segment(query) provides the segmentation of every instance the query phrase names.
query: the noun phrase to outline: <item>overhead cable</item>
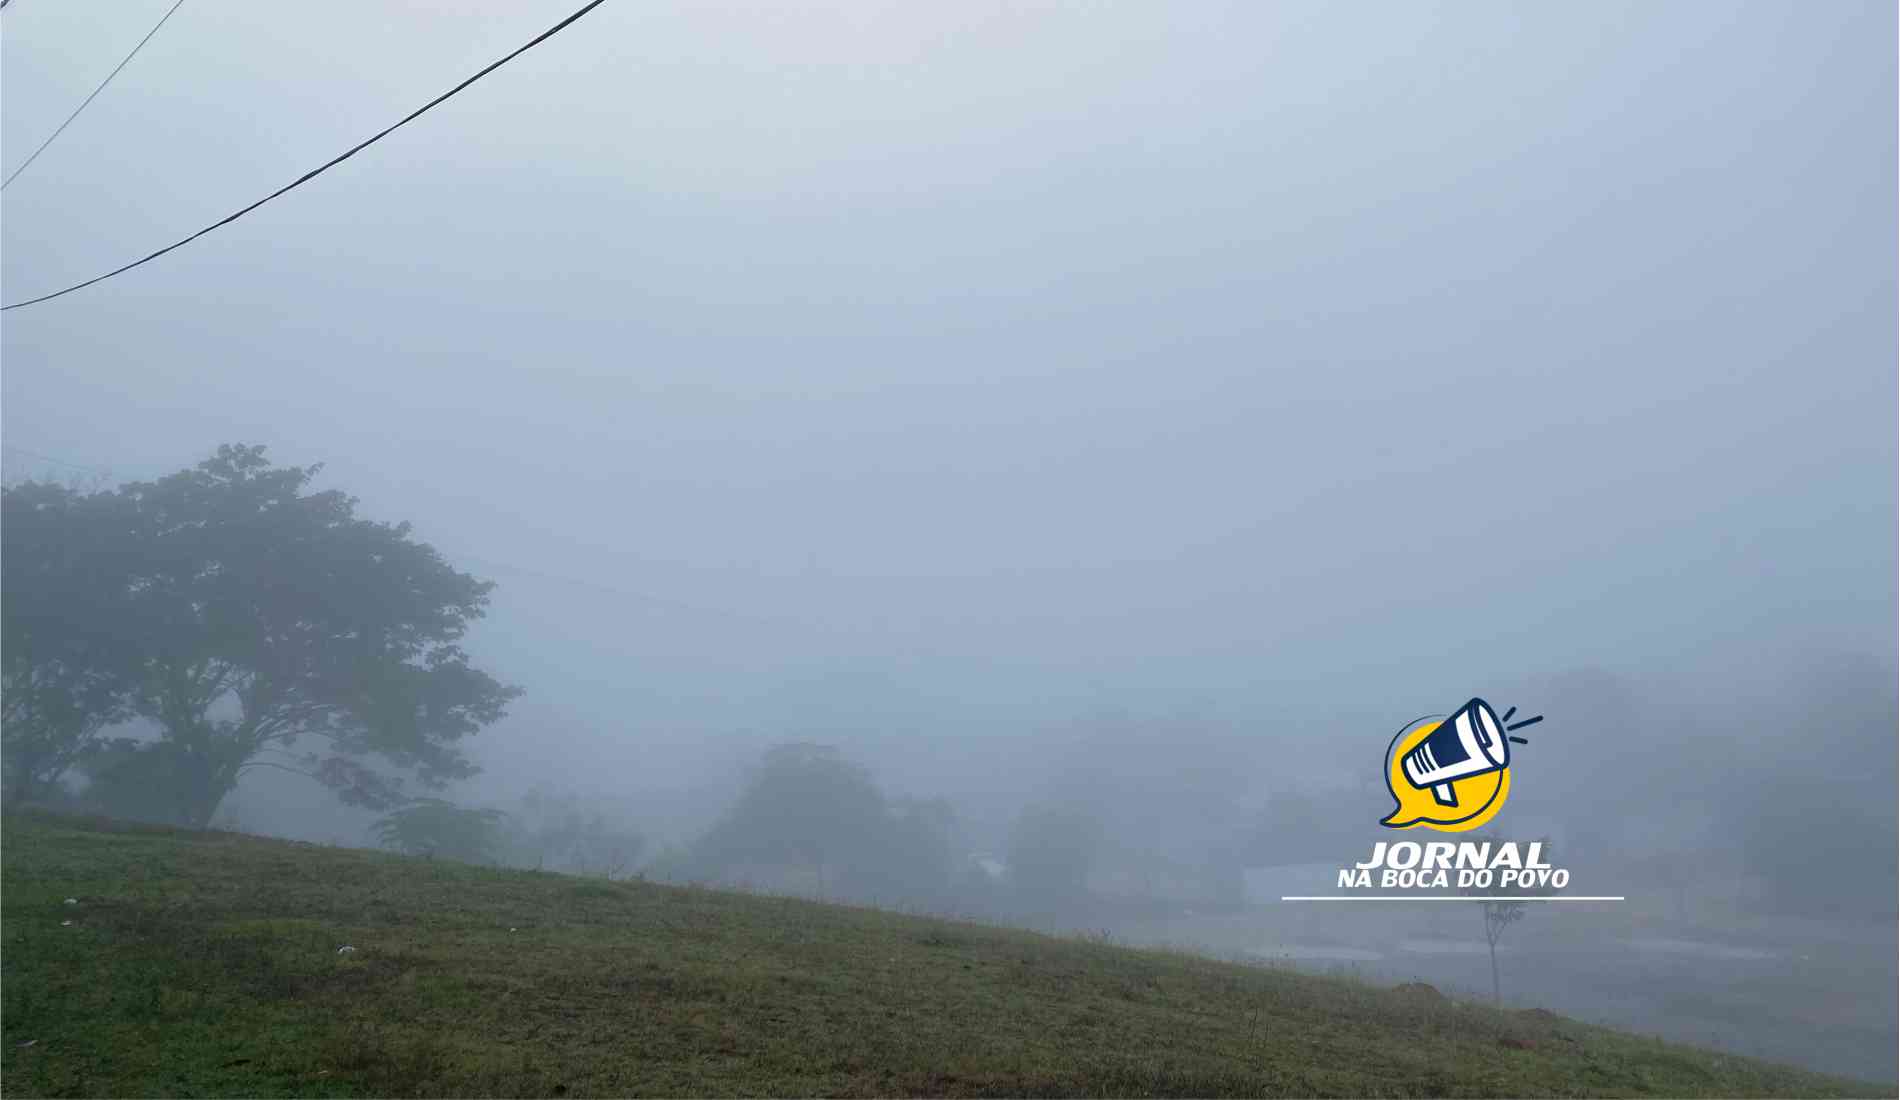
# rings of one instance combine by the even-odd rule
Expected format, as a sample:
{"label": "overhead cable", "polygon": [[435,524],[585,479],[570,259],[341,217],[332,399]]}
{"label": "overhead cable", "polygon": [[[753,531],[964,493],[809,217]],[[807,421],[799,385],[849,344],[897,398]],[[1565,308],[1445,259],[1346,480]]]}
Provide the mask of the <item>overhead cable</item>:
{"label": "overhead cable", "polygon": [[47,301],[79,290],[143,265],[234,221],[276,198],[308,182],[329,169],[350,158],[455,95],[523,53],[560,32],[606,0],[591,0],[585,5],[539,35],[477,72],[388,127],[281,188],[190,235],[123,266],[57,291],[2,306],[0,311],[7,311]]}
{"label": "overhead cable", "polygon": [[177,0],[133,49],[50,135],[11,173],[0,184],[0,191],[12,183],[85,109],[135,56],[182,5],[185,0]]}

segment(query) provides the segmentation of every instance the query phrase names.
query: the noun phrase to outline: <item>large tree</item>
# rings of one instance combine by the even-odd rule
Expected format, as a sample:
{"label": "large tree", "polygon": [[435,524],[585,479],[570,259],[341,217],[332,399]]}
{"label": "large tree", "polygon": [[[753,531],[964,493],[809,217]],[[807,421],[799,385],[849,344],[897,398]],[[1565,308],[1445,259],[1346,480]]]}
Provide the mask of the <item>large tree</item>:
{"label": "large tree", "polygon": [[116,491],[116,514],[123,518],[130,573],[122,631],[137,653],[140,674],[131,709],[157,726],[161,739],[150,747],[121,754],[116,766],[163,777],[177,821],[203,827],[248,768],[273,767],[305,774],[326,784],[351,804],[387,809],[401,801],[399,771],[432,788],[475,773],[459,742],[501,716],[518,692],[471,666],[457,643],[485,609],[492,585],[456,571],[433,548],[412,538],[410,526],[358,519],[355,499],[338,491],[306,492],[319,467],[272,467],[260,446],[226,446],[194,468]]}
{"label": "large tree", "polygon": [[852,862],[869,837],[876,836],[889,820],[884,798],[865,769],[844,757],[834,746],[800,742],[779,745],[768,750],[742,796],[697,844],[699,863],[715,872],[750,863],[815,868],[822,892],[836,871]]}
{"label": "large tree", "polygon": [[63,775],[100,746],[104,729],[129,715],[140,670],[128,631],[131,556],[126,552],[129,514],[115,493],[88,493],[52,483],[28,482],[0,490],[0,621],[0,773],[4,773],[4,801],[13,806],[53,792]]}
{"label": "large tree", "polygon": [[1011,830],[1008,843],[1008,874],[1021,899],[1033,905],[1051,907],[1071,905],[1086,899],[1089,892],[1089,877],[1104,844],[1105,830],[1101,820],[1094,812],[1082,805],[1057,803],[1030,806],[1023,811]]}
{"label": "large tree", "polygon": [[739,801],[697,842],[695,854],[699,868],[719,874],[747,865],[812,868],[817,874],[820,892],[881,901],[934,901],[951,876],[950,844],[955,820],[946,802],[887,799],[866,770],[829,745],[804,742],[778,745],[768,750]]}

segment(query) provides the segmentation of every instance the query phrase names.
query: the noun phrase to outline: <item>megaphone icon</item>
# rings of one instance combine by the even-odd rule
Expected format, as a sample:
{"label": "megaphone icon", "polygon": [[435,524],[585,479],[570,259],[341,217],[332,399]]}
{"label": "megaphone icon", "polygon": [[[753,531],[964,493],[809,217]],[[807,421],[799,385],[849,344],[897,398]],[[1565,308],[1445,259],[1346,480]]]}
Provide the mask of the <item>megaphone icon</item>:
{"label": "megaphone icon", "polygon": [[1436,802],[1443,806],[1457,806],[1452,784],[1456,780],[1502,770],[1509,765],[1509,744],[1498,716],[1483,699],[1473,698],[1405,755],[1401,768],[1412,786],[1419,789],[1430,789]]}

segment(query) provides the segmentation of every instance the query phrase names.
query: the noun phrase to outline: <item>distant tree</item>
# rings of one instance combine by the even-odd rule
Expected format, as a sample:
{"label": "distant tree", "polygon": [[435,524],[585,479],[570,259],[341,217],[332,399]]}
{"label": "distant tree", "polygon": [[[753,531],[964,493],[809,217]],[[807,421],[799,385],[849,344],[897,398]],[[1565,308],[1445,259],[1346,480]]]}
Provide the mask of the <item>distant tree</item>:
{"label": "distant tree", "polygon": [[406,854],[476,863],[495,862],[504,842],[503,827],[507,815],[498,810],[459,807],[445,800],[422,797],[380,819],[371,826],[371,832],[383,846]]}
{"label": "distant tree", "polygon": [[909,901],[930,904],[941,900],[953,876],[952,843],[956,822],[948,804],[940,800],[887,799],[864,768],[845,758],[835,747],[807,742],[781,745],[770,749],[736,804],[694,845],[692,866],[718,875],[743,866],[782,866],[811,868],[817,872],[820,892],[879,902]]}
{"label": "distant tree", "polygon": [[509,860],[516,865],[575,874],[615,879],[632,874],[645,847],[645,839],[639,832],[615,820],[600,808],[587,806],[579,797],[535,790],[521,800],[520,812],[510,815]]}
{"label": "distant tree", "polygon": [[[1524,918],[1528,912],[1528,901],[1509,901],[1478,900],[1483,915],[1485,936],[1489,952],[1495,1004],[1501,1006],[1501,988],[1497,954],[1497,946],[1506,929]],[[1554,893],[1551,889],[1514,886],[1510,889],[1513,895],[1535,895]],[[1501,841],[1493,837],[1479,835],[1472,838],[1475,843],[1489,843],[1494,851]],[[1548,838],[1544,838],[1541,842],[1544,860],[1549,861],[1552,844]],[[1475,888],[1467,888],[1465,892],[1478,894],[1495,893],[1495,888]]]}
{"label": "distant tree", "polygon": [[1087,811],[1067,805],[1044,805],[1027,808],[1019,817],[1009,836],[1007,864],[1009,878],[1016,891],[1027,900],[1050,902],[1072,901],[1087,896],[1088,878],[1104,841],[1104,829],[1099,819]]}
{"label": "distant tree", "polygon": [[[456,642],[485,608],[492,585],[456,571],[430,546],[412,539],[409,526],[357,519],[354,499],[338,491],[305,492],[320,467],[271,467],[261,446],[225,446],[200,465],[153,482],[128,484],[111,495],[115,550],[130,576],[123,603],[112,607],[113,633],[135,652],[139,674],[130,709],[159,728],[156,745],[119,747],[116,766],[131,783],[142,768],[167,777],[177,822],[202,828],[247,768],[272,767],[313,777],[352,804],[383,810],[403,802],[395,771],[411,771],[426,788],[475,773],[457,743],[500,717],[518,692],[471,666]],[[303,737],[324,742],[320,752],[291,753]]]}
{"label": "distant tree", "polygon": [[[1753,882],[1739,903],[1757,912],[1851,921],[1892,921],[1896,912],[1896,838],[1900,831],[1893,781],[1900,754],[1900,703],[1892,661],[1823,651],[1789,663],[1785,690],[1772,701],[1730,721],[1756,747],[1733,758],[1719,794],[1731,820],[1724,843]],[[1815,826],[1815,807],[1826,807],[1826,828]],[[1811,708],[1825,699],[1825,719],[1817,719]],[[1735,804],[1749,807],[1746,814],[1733,814]],[[1792,729],[1802,730],[1799,737],[1783,736]]]}
{"label": "distant tree", "polygon": [[1234,861],[1246,867],[1325,862],[1331,853],[1364,847],[1367,837],[1381,831],[1380,826],[1346,818],[1329,810],[1352,797],[1375,803],[1387,797],[1382,779],[1374,778],[1368,783],[1362,779],[1356,787],[1335,789],[1300,789],[1289,786],[1273,790],[1236,830],[1238,851]]}
{"label": "distant tree", "polygon": [[839,878],[840,892],[874,901],[907,901],[932,905],[946,900],[956,871],[954,843],[959,829],[955,813],[946,799],[887,799],[882,824],[860,838]]}
{"label": "distant tree", "polygon": [[1527,903],[1519,901],[1480,901],[1480,905],[1483,912],[1485,935],[1489,953],[1495,1004],[1501,1006],[1501,988],[1497,957],[1497,945],[1505,929],[1525,916]]}
{"label": "distant tree", "polygon": [[51,794],[68,771],[102,746],[102,731],[130,715],[140,669],[126,630],[132,561],[128,552],[126,511],[117,497],[44,482],[27,482],[0,489],[0,676],[0,765],[6,802],[15,805]]}
{"label": "distant tree", "polygon": [[717,872],[742,864],[775,864],[815,868],[822,893],[831,874],[847,863],[889,824],[885,800],[866,770],[847,759],[833,746],[804,742],[770,748],[739,801],[697,844],[698,863]]}
{"label": "distant tree", "polygon": [[1685,844],[1683,848],[1663,848],[1635,852],[1625,858],[1622,867],[1632,883],[1640,883],[1659,894],[1666,893],[1672,904],[1672,914],[1675,921],[1685,924],[1689,921],[1689,898],[1697,889],[1704,874],[1705,866],[1699,852]]}

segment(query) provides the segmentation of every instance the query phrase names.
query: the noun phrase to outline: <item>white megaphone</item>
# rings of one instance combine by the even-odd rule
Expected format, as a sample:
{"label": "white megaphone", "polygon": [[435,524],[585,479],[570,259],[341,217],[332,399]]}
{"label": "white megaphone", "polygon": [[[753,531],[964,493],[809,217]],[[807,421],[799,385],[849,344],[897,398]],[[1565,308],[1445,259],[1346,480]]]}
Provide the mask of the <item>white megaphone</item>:
{"label": "white megaphone", "polygon": [[1436,802],[1444,806],[1457,806],[1452,784],[1455,780],[1502,770],[1509,765],[1509,744],[1498,716],[1483,699],[1474,698],[1443,722],[1421,742],[1404,755],[1403,768],[1406,778],[1417,789],[1430,789]]}

